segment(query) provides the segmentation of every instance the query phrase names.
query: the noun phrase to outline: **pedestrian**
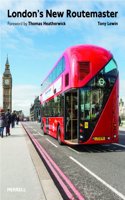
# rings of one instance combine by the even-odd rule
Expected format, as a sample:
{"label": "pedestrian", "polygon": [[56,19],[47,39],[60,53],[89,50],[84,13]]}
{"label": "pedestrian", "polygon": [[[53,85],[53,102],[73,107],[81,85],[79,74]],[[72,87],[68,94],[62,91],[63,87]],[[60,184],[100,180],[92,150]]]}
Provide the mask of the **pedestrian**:
{"label": "pedestrian", "polygon": [[0,134],[3,139],[3,136],[5,124],[5,117],[4,110],[2,109],[0,109]]}
{"label": "pedestrian", "polygon": [[16,119],[16,123],[18,126],[19,120],[19,115],[17,115]]}
{"label": "pedestrian", "polygon": [[121,117],[119,115],[119,127],[121,124]]}
{"label": "pedestrian", "polygon": [[13,113],[11,115],[11,123],[13,129],[15,126],[16,114],[16,112],[14,110]]}
{"label": "pedestrian", "polygon": [[5,114],[5,122],[6,132],[6,136],[9,135],[10,135],[10,130],[11,118],[11,114],[9,110],[9,108]]}

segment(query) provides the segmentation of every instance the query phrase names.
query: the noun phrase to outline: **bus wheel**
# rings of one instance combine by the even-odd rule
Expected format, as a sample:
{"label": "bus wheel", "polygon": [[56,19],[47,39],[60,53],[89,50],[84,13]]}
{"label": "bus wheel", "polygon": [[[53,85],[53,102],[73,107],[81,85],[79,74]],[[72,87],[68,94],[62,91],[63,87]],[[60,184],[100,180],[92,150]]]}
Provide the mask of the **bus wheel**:
{"label": "bus wheel", "polygon": [[61,140],[61,133],[60,126],[58,126],[57,135],[58,142],[61,146],[63,144]]}
{"label": "bus wheel", "polygon": [[43,131],[43,123],[41,123],[41,128]]}
{"label": "bus wheel", "polygon": [[44,130],[44,124],[43,122],[43,127],[42,128],[44,136],[45,135],[46,135],[45,131]]}

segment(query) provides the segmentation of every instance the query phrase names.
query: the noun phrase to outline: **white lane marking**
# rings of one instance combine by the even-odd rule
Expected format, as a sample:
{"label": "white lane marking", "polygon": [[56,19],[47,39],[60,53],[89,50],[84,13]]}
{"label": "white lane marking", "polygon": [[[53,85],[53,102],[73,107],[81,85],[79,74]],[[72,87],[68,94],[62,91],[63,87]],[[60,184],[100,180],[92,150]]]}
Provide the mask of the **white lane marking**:
{"label": "white lane marking", "polygon": [[47,138],[46,139],[47,141],[51,143],[51,144],[57,148],[59,146],[56,145]]}
{"label": "white lane marking", "polygon": [[39,132],[31,126],[27,126],[30,128],[34,131],[38,133],[32,135],[36,135],[45,136],[43,134]]}
{"label": "white lane marking", "polygon": [[125,148],[125,145],[114,143],[112,144]]}
{"label": "white lane marking", "polygon": [[35,133],[31,135],[37,136],[35,135],[41,135],[39,133]]}
{"label": "white lane marking", "polygon": [[38,132],[41,136],[44,136],[42,133]]}
{"label": "white lane marking", "polygon": [[74,149],[70,147],[67,148],[73,151],[78,154],[80,154],[80,152],[79,152]]}
{"label": "white lane marking", "polygon": [[91,175],[94,177],[103,184],[107,187],[117,195],[124,200],[125,200],[125,196],[110,185],[103,180],[98,176],[87,168],[74,158],[70,156],[69,158],[79,165],[81,167]]}
{"label": "white lane marking", "polygon": [[36,133],[32,133],[32,135],[36,135],[45,136],[39,132],[36,131]]}

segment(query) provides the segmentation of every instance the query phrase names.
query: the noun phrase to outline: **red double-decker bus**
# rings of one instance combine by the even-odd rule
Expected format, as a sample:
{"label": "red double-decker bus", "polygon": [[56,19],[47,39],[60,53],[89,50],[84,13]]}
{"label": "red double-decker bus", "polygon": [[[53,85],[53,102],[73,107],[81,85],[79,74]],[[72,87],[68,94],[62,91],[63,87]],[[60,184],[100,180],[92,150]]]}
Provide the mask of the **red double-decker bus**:
{"label": "red double-decker bus", "polygon": [[118,142],[118,89],[119,85],[117,65],[111,53],[103,48],[91,45],[79,45],[67,49],[60,58],[50,73],[41,85],[42,89],[42,93],[40,96],[40,98],[42,109],[41,127],[43,128],[43,132],[52,136],[53,137],[58,139],[59,144],[65,143],[68,144],[101,144]]}

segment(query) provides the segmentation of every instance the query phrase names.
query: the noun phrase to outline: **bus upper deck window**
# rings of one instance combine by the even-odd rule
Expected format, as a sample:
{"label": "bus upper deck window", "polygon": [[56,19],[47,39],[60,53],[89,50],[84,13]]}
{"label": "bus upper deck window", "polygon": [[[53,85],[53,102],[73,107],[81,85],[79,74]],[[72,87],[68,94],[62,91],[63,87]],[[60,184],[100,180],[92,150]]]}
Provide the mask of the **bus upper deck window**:
{"label": "bus upper deck window", "polygon": [[65,87],[69,85],[69,74],[68,72],[65,76]]}

